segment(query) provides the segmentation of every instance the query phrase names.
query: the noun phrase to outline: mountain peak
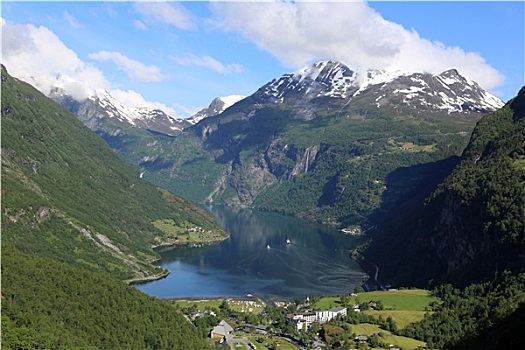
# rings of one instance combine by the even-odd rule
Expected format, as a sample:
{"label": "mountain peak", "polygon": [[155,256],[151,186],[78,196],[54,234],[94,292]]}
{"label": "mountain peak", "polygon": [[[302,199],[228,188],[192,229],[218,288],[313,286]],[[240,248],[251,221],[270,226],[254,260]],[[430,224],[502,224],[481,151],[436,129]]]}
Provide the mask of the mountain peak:
{"label": "mountain peak", "polygon": [[452,68],[452,69],[447,70],[439,74],[441,76],[460,76],[459,71],[458,73],[457,69]]}
{"label": "mountain peak", "polygon": [[437,75],[426,73],[411,73],[402,71],[378,70],[369,70],[361,72],[351,69],[342,62],[331,60],[323,60],[292,73],[285,74],[279,78],[273,80],[258,90],[253,96],[259,103],[280,103],[291,102],[301,105],[316,98],[325,97],[347,100],[355,99],[371,92],[375,92],[372,104],[376,104],[378,108],[387,104],[399,107],[420,108],[427,110],[443,111],[447,113],[458,112],[488,112],[502,107],[504,102],[481,88],[478,84],[461,75],[456,69],[449,69]]}
{"label": "mountain peak", "polygon": [[290,98],[315,97],[322,97],[347,98],[357,91],[358,86],[356,81],[357,73],[341,62],[330,60],[316,62],[293,73],[285,74],[279,78],[273,80],[258,90],[255,95],[265,100],[276,103],[281,103]]}
{"label": "mountain peak", "polygon": [[239,95],[228,95],[226,96],[218,97],[212,100],[212,101],[208,107],[202,109],[191,117],[185,120],[189,123],[193,125],[205,118],[217,115],[221,113],[225,110],[241,100],[245,98],[245,96]]}

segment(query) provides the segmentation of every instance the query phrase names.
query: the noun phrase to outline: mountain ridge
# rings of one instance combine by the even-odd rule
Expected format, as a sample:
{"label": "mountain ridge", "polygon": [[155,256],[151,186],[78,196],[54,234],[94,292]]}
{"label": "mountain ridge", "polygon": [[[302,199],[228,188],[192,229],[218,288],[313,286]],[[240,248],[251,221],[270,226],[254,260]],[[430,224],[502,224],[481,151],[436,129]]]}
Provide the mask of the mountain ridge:
{"label": "mountain ridge", "polygon": [[[400,71],[372,70],[361,72],[352,69],[340,62],[333,60],[317,61],[295,72],[283,74],[264,85],[250,96],[260,101],[275,103],[282,103],[285,97],[309,96],[307,100],[323,97],[346,99],[355,98],[368,93],[370,89],[376,93],[374,100],[379,106],[386,103],[385,96],[394,94],[403,95],[402,102],[409,105],[421,100],[425,106],[433,106],[453,112],[464,112],[469,109],[487,112],[502,107],[504,103],[495,96],[482,90],[477,83],[461,76],[457,70],[450,69],[437,75],[425,73],[412,73]],[[185,129],[197,123],[204,118],[217,115],[246,97],[239,95],[232,95],[215,98],[208,107],[204,108],[189,118],[174,118],[159,108],[143,107],[127,107],[105,90],[95,89],[93,95],[84,100],[80,101],[66,95],[63,89],[57,87],[52,92],[51,97],[79,116],[88,125],[96,127],[97,120],[106,117],[115,118],[132,126],[164,133],[168,135],[176,135]],[[458,84],[471,90],[458,98],[459,92],[452,88]],[[385,92],[385,86],[392,83],[404,87]],[[427,96],[437,88],[440,93],[436,96]],[[377,89],[371,89],[377,85]]]}
{"label": "mountain ridge", "polygon": [[[282,103],[286,97],[295,98],[299,95],[311,95],[307,100],[323,97],[346,99],[359,98],[359,96],[376,92],[377,96],[373,99],[380,106],[387,101],[379,101],[389,95],[403,95],[402,102],[409,105],[415,101],[420,100],[423,106],[430,106],[455,112],[463,112],[469,108],[487,112],[503,107],[503,102],[492,94],[486,92],[476,83],[461,76],[457,70],[451,69],[436,75],[427,73],[390,72],[379,70],[369,70],[365,72],[354,71],[342,63],[335,61],[321,61],[293,73],[286,74],[268,83],[259,89],[254,95],[258,99],[264,100],[266,96],[267,102],[276,103]],[[464,91],[457,91],[456,85]],[[388,86],[394,86],[388,91]]]}

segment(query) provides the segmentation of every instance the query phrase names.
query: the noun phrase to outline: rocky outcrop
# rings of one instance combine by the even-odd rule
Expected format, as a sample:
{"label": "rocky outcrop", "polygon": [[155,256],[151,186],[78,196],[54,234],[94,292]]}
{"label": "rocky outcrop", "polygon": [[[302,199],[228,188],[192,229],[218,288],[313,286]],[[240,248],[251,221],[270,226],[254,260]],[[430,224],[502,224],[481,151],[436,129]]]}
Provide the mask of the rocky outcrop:
{"label": "rocky outcrop", "polygon": [[274,140],[265,152],[264,158],[272,174],[280,180],[288,180],[295,176],[303,174],[309,171],[314,165],[319,153],[325,150],[327,147],[319,144],[304,148],[299,148],[295,145],[283,144],[281,140]]}

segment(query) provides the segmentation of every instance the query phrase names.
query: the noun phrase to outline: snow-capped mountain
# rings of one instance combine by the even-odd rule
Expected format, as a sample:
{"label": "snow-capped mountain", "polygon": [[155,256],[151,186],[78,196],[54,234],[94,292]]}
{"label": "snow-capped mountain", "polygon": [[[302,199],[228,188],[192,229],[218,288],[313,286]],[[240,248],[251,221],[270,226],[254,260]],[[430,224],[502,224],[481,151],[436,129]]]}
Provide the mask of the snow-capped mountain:
{"label": "snow-capped mountain", "polygon": [[451,69],[436,75],[425,73],[416,73],[399,76],[389,81],[367,86],[360,94],[367,95],[378,107],[389,106],[406,106],[413,109],[443,111],[448,113],[459,112],[479,112],[486,113],[503,107],[503,101],[483,89],[476,83],[460,75],[457,70]]}
{"label": "snow-capped mountain", "polygon": [[331,61],[321,61],[293,73],[285,74],[279,78],[273,80],[259,89],[252,97],[261,103],[290,103],[298,105],[302,105],[306,102],[325,97],[345,100],[349,102],[354,99],[372,98],[374,104],[378,107],[389,105],[399,107],[421,108],[425,110],[431,110],[451,112],[467,112],[471,111],[486,112],[500,108],[505,104],[500,99],[484,90],[476,83],[460,75],[456,70],[452,69],[437,75],[422,73],[393,72],[384,70],[369,70],[365,72],[359,72],[351,69],[342,63]]}
{"label": "snow-capped mountain", "polygon": [[105,90],[96,90],[96,95],[89,98],[94,104],[101,107],[106,115],[110,118],[114,118],[122,122],[126,122],[135,127],[151,130],[168,134],[176,134],[182,131],[188,124],[184,119],[172,117],[160,109],[147,107],[130,107],[123,104],[116,99],[109,93]]}
{"label": "snow-capped mountain", "polygon": [[193,125],[205,118],[217,115],[221,113],[228,108],[234,104],[245,98],[245,96],[239,95],[230,95],[228,96],[218,97],[213,100],[207,108],[202,109],[194,115],[186,120],[188,122]]}
{"label": "snow-capped mountain", "polygon": [[253,96],[259,99],[268,102],[281,103],[288,102],[288,99],[303,97],[313,98],[326,96],[340,98],[346,98],[353,95],[360,88],[357,79],[357,72],[353,71],[345,65],[336,61],[321,61],[300,70],[294,73],[285,74],[279,78],[273,80],[259,89]]}
{"label": "snow-capped mountain", "polygon": [[145,129],[170,135],[175,135],[179,133],[186,127],[192,125],[184,119],[172,117],[160,109],[148,107],[131,107],[122,103],[115,98],[107,90],[97,89],[92,96],[82,101],[78,101],[64,94],[59,90],[55,90],[52,94],[52,98],[66,107],[72,112],[89,127],[94,130],[105,129],[106,124],[110,123],[119,125],[121,127],[133,127]]}
{"label": "snow-capped mountain", "polygon": [[458,71],[451,69],[440,74],[396,72],[384,70],[371,70],[359,72],[338,61],[328,60],[318,62],[295,72],[286,74],[265,84],[249,97],[234,95],[219,97],[213,100],[210,105],[188,119],[176,118],[159,109],[147,107],[130,107],[122,103],[105,90],[95,90],[92,96],[82,101],[77,101],[66,95],[58,88],[52,93],[52,97],[71,111],[91,129],[111,134],[120,133],[123,128],[139,128],[171,135],[176,135],[205,118],[218,115],[236,103],[242,103],[241,108],[268,103],[275,104],[283,104],[296,109],[297,116],[305,120],[315,118],[316,110],[322,106],[329,108],[334,103],[336,108],[358,103],[362,106],[390,109],[418,114],[423,113],[486,113],[500,108],[505,104],[500,99],[481,88],[478,84],[462,76]]}

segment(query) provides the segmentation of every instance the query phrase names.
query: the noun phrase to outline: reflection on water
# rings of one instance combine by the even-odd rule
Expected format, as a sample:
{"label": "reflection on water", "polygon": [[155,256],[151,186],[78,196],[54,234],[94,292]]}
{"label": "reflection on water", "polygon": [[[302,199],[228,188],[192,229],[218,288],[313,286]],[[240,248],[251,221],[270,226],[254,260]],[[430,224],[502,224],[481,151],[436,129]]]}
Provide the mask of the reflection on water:
{"label": "reflection on water", "polygon": [[303,298],[309,295],[334,295],[350,292],[367,277],[349,256],[348,251],[357,245],[357,238],[344,235],[333,229],[309,223],[278,214],[220,207],[213,207],[211,210],[217,220],[230,235],[229,239],[218,245],[199,248],[179,247],[167,252],[162,252],[162,260],[158,263],[171,272],[167,278],[135,286],[147,294],[163,298],[181,297],[241,296],[249,293],[264,297],[272,297],[283,299]]}

